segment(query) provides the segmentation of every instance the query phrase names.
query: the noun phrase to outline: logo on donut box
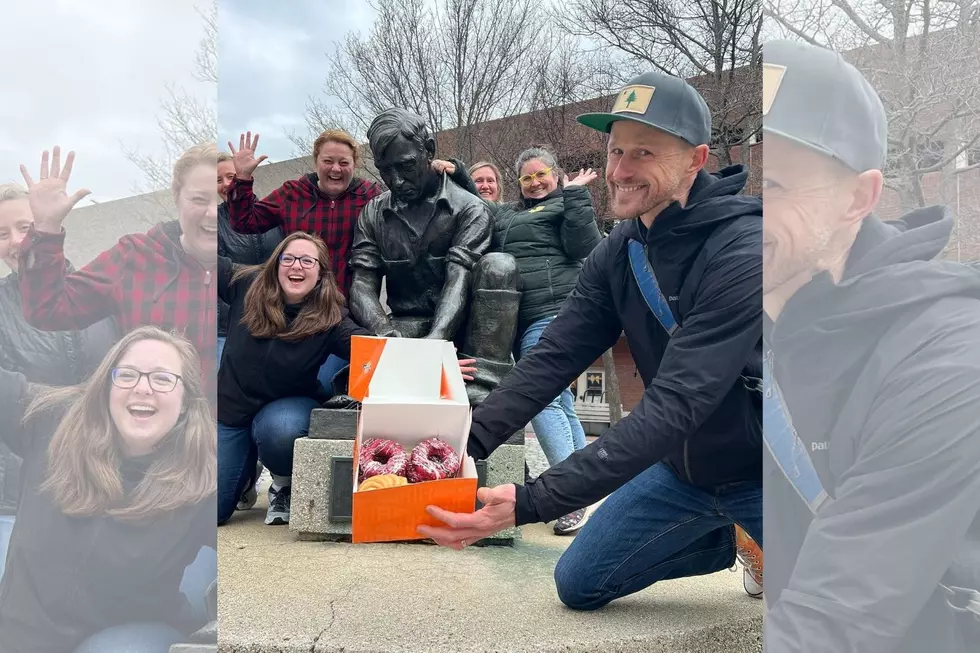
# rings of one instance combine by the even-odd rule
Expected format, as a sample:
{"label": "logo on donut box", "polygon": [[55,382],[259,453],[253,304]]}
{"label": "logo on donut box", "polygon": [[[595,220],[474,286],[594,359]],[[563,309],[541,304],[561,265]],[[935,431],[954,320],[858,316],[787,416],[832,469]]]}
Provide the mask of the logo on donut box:
{"label": "logo on donut box", "polygon": [[[351,343],[349,394],[361,402],[354,452],[352,511],[352,542],[357,543],[403,541],[425,539],[416,532],[419,525],[443,525],[426,513],[425,508],[431,504],[456,513],[474,512],[476,506],[477,474],[475,462],[465,454],[472,413],[453,343],[421,339],[354,336]],[[367,453],[379,453],[368,461],[372,478],[404,476],[407,482],[388,478],[369,483],[362,491],[359,461],[363,447]],[[455,473],[446,476],[445,457],[451,458],[447,445],[459,460]]]}

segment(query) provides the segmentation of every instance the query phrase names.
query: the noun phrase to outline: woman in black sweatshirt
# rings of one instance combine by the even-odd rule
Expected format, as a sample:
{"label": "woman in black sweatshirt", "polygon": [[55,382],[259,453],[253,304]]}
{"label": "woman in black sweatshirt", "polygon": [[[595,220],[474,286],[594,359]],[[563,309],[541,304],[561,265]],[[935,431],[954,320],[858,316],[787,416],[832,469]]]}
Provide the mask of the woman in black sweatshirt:
{"label": "woman in black sweatshirt", "polygon": [[[293,446],[296,439],[307,435],[312,411],[330,396],[317,379],[320,367],[331,354],[349,361],[352,335],[373,335],[351,320],[333,274],[326,246],[319,237],[296,231],[282,241],[264,265],[234,269],[230,259],[218,257],[218,297],[229,305],[229,326],[218,381],[218,525],[225,523],[232,515],[259,457],[272,475],[266,524],[284,524],[289,522]],[[460,361],[461,367],[473,361]]]}
{"label": "woman in black sweatshirt", "polygon": [[186,570],[204,546],[216,548],[214,525],[216,470],[216,435],[213,414],[201,386],[200,360],[192,344],[155,327],[140,327],[119,340],[86,383],[65,388],[49,388],[28,383],[22,375],[0,370],[0,436],[23,460],[23,491],[9,548],[6,572],[0,587],[0,653],[37,653],[150,651],[163,653],[202,625],[180,588]]}

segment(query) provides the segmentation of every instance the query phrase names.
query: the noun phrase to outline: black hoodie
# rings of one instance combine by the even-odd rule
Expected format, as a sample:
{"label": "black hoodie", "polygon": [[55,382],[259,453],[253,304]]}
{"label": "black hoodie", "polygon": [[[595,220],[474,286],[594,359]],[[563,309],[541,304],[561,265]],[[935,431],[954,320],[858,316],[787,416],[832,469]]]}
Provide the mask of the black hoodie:
{"label": "black hoodie", "polygon": [[790,299],[774,325],[766,322],[766,340],[773,350],[773,370],[792,420],[833,502],[820,509],[815,519],[767,455],[764,491],[766,542],[766,596],[772,607],[766,619],[765,648],[772,653],[960,652],[953,642],[952,617],[937,586],[955,560],[964,557],[965,536],[980,507],[980,274],[970,266],[934,260],[948,241],[954,220],[944,208],[935,207],[912,212],[898,226],[867,217],[849,256],[841,282],[835,285],[827,272],[817,276]]}
{"label": "black hoodie", "polygon": [[[525,424],[618,340],[623,331],[647,391],[631,413],[592,444],[517,490],[517,523],[522,524],[549,520],[594,503],[656,463],[666,461],[683,480],[705,489],[731,482],[761,480],[761,394],[748,390],[740,375],[761,376],[762,203],[759,197],[740,195],[749,173],[740,165],[712,174],[702,171],[695,180],[686,208],[674,202],[659,214],[648,232],[637,218],[621,223],[590,254],[568,299],[539,342],[473,414],[468,453],[482,459]],[[630,268],[627,247],[630,237],[647,243],[651,266],[681,328],[670,338],[643,299]]]}

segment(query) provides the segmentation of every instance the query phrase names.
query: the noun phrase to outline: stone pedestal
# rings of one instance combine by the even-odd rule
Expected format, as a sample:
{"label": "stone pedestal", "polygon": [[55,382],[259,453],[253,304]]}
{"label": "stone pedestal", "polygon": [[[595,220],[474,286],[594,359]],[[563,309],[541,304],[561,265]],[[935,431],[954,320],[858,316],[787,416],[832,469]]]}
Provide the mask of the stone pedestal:
{"label": "stone pedestal", "polygon": [[[291,508],[289,529],[299,534],[299,539],[349,541],[351,536],[351,520],[353,452],[357,421],[357,410],[313,410],[308,437],[296,440],[294,451]],[[490,487],[510,483],[521,484],[524,480],[525,459],[524,448],[524,433],[522,429],[484,461],[477,461],[479,487]],[[485,545],[510,545],[521,536],[520,527],[514,527],[479,542]]]}

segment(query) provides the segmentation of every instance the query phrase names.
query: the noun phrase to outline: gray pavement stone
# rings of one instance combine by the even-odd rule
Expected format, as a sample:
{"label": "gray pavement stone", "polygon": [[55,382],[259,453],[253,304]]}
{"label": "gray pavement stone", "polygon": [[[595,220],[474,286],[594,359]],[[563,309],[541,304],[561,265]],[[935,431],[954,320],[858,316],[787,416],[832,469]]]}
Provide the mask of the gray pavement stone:
{"label": "gray pavement stone", "polygon": [[553,583],[553,566],[572,538],[555,537],[545,525],[528,526],[514,547],[474,547],[458,552],[422,544],[380,544],[316,543],[300,541],[289,529],[263,525],[266,500],[263,494],[254,510],[238,514],[219,530],[219,651],[226,653],[503,653],[532,651],[539,653],[758,653],[761,649],[762,603],[743,594],[740,574],[725,571],[708,576],[664,582],[613,603],[599,611],[585,613],[568,610],[558,600]]}

